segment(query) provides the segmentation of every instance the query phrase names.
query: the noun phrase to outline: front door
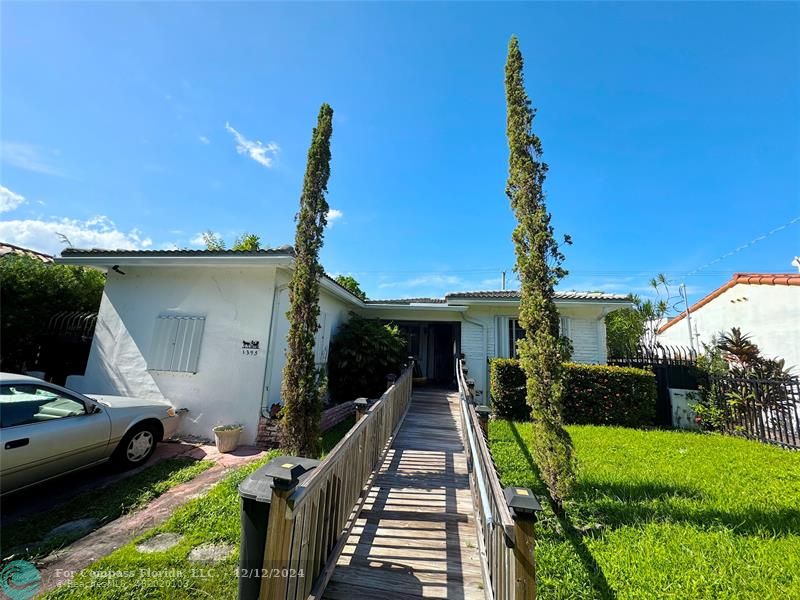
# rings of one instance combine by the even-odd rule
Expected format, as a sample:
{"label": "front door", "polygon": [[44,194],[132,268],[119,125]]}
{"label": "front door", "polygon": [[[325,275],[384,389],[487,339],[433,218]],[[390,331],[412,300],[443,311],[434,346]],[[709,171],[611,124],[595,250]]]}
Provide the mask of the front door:
{"label": "front door", "polygon": [[431,324],[433,339],[433,379],[439,385],[449,386],[453,384],[455,375],[455,356],[456,350],[455,343],[454,328],[452,324],[448,323]]}

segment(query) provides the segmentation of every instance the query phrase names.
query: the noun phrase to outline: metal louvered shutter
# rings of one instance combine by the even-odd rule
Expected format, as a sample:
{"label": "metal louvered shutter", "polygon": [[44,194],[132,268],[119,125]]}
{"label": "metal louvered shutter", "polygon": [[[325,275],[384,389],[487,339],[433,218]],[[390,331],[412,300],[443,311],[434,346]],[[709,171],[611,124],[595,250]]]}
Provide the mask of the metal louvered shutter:
{"label": "metal louvered shutter", "polygon": [[205,316],[200,316],[162,314],[157,318],[155,330],[148,363],[148,370],[196,373],[199,360],[200,350],[205,321]]}

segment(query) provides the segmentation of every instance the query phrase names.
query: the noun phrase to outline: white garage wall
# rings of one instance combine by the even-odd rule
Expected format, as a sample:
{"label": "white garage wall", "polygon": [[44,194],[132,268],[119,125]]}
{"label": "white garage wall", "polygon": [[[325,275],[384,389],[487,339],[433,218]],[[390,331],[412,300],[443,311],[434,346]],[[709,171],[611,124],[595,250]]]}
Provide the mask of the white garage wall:
{"label": "white garage wall", "polygon": [[[267,356],[266,346],[271,312],[275,274],[275,267],[216,268],[212,267],[158,268],[124,267],[124,275],[109,271],[85,377],[70,377],[69,385],[82,392],[169,399],[177,408],[186,407],[190,412],[182,417],[180,432],[210,438],[213,427],[220,424],[239,423],[246,425],[241,442],[250,443],[255,439]],[[158,316],[162,312],[206,316],[197,374],[147,371],[147,361]],[[261,342],[259,351],[246,353],[242,348],[244,340]]]}

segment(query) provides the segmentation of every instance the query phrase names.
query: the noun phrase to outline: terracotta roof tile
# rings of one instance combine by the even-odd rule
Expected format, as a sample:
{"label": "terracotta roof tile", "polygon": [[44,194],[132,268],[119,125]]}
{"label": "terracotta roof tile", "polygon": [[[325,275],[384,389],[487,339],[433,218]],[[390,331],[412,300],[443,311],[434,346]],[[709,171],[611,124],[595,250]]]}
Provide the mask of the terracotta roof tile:
{"label": "terracotta roof tile", "polygon": [[22,256],[26,256],[30,258],[34,258],[46,263],[54,263],[53,256],[11,244],[0,242],[0,257],[11,254]]}

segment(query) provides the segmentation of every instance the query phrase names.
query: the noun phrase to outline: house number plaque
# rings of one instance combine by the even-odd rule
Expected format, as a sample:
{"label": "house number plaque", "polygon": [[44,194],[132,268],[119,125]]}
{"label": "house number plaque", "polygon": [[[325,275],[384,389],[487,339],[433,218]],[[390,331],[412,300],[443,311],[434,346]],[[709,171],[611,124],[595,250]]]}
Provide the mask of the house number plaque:
{"label": "house number plaque", "polygon": [[260,340],[242,340],[242,354],[245,356],[257,356],[260,348]]}

